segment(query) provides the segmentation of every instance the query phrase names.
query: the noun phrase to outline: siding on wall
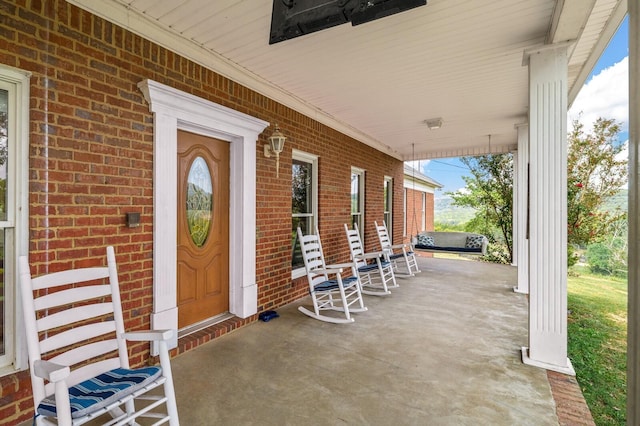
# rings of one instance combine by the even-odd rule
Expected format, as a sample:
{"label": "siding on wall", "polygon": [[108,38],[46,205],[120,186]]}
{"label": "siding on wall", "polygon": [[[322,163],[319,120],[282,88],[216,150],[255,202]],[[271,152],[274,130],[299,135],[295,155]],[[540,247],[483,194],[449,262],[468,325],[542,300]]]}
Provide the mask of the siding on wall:
{"label": "siding on wall", "polygon": [[[319,156],[319,227],[328,262],[345,262],[349,254],[342,224],[350,222],[350,166],[366,169],[365,244],[371,250],[379,246],[372,221],[383,221],[383,176],[394,177],[393,234],[397,243],[402,239],[403,195],[403,163],[321,124],[132,33],[59,0],[41,1],[30,0],[0,1],[0,63],[31,72],[29,172],[30,196],[30,258],[34,275],[66,268],[103,264],[105,245],[115,246],[127,329],[148,329],[152,307],[153,145],[153,119],[136,84],[148,78],[278,125],[288,138],[280,160],[280,178],[275,177],[275,160],[263,157],[262,148],[274,128],[267,128],[256,144],[257,159],[256,276],[258,287],[258,311],[277,308],[307,294],[306,280],[291,280],[291,150],[295,148]],[[26,420],[32,415],[29,375],[23,372],[0,378],[0,417],[11,424]],[[254,321],[256,317],[245,320],[233,319],[214,327],[213,332],[181,346],[185,351],[226,331]],[[149,346],[140,343],[130,348],[132,366],[142,365],[149,360]],[[124,226],[126,212],[141,212],[141,226],[135,229]]]}

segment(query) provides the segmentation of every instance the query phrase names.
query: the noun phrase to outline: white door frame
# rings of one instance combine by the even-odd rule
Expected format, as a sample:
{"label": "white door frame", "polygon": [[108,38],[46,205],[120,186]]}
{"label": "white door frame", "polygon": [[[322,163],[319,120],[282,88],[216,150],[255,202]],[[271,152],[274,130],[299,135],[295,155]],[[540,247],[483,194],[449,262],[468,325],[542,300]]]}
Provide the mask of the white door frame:
{"label": "white door frame", "polygon": [[[230,190],[229,257],[230,313],[245,319],[257,312],[257,286],[255,277],[256,183],[256,144],[259,134],[270,124],[264,121],[151,80],[144,80],[138,84],[146,99],[154,116],[154,162],[153,297],[152,327],[160,329],[177,329],[177,231],[177,129],[183,130],[230,142]],[[177,346],[177,333],[171,346]]]}

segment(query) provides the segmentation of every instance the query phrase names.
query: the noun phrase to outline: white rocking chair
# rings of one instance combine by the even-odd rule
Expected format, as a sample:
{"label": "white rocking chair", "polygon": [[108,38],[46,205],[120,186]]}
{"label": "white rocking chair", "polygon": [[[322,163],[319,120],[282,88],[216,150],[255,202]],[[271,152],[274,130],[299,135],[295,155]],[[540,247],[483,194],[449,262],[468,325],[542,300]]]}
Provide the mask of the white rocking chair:
{"label": "white rocking chair", "polygon": [[[323,321],[334,323],[349,323],[354,321],[351,315],[352,312],[362,312],[367,310],[364,304],[359,280],[357,274],[352,270],[353,275],[345,278],[341,277],[344,268],[353,268],[353,263],[326,265],[324,259],[318,231],[316,228],[316,235],[303,235],[302,230],[299,226],[297,231],[308,280],[313,306],[313,311],[303,306],[298,307],[299,311],[313,318]],[[342,312],[342,316],[329,316],[321,313],[325,311],[335,311]],[[335,279],[328,278],[335,275]]]}
{"label": "white rocking chair", "polygon": [[[125,333],[114,250],[107,247],[107,267],[89,267],[52,273],[32,279],[27,258],[23,255],[19,260],[21,288],[35,412],[34,425],[81,425],[95,419],[109,425],[137,424],[136,419],[146,417],[153,418],[155,425],[166,423],[175,426],[179,424],[168,351],[166,342],[173,334],[173,330],[161,330]],[[160,366],[150,366],[130,370],[125,339],[133,341],[157,341],[159,345]],[[146,395],[149,390],[164,387],[164,394]],[[164,404],[167,412],[156,412]]]}
{"label": "white rocking chair", "polygon": [[421,272],[418,267],[415,254],[411,248],[407,249],[407,245],[403,244],[399,244],[393,245],[391,240],[385,222],[380,226],[374,221],[382,251],[385,253],[385,259],[393,264],[394,272],[401,275],[412,276],[416,273]]}
{"label": "white rocking chair", "polygon": [[344,224],[346,234],[349,245],[351,258],[353,262],[360,279],[363,294],[379,296],[391,294],[388,288],[396,288],[398,287],[393,270],[392,264],[384,259],[384,252],[375,252],[365,253],[357,225],[356,223],[353,230],[349,230],[347,224]]}

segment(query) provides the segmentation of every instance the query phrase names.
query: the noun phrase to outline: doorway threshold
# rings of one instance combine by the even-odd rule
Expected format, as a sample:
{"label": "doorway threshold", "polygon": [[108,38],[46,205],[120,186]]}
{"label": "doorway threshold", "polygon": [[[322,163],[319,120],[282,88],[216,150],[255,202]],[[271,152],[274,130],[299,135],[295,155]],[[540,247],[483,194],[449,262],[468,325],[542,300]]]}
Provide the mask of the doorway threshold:
{"label": "doorway threshold", "polygon": [[257,314],[244,319],[236,316],[230,313],[224,313],[184,328],[178,331],[178,338],[177,353],[171,355],[176,355],[184,353],[214,339],[253,322],[257,319]]}
{"label": "doorway threshold", "polygon": [[228,312],[221,314],[215,316],[199,322],[188,326],[178,330],[178,337],[179,339],[202,330],[214,325],[225,321],[230,319],[234,317],[234,315]]}

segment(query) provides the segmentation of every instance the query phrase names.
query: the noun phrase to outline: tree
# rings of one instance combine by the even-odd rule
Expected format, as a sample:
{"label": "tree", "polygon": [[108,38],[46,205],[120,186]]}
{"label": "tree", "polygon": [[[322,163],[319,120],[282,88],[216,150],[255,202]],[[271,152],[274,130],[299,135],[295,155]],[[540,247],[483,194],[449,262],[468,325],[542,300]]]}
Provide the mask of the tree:
{"label": "tree", "polygon": [[480,232],[488,237],[491,242],[500,242],[506,249],[506,254],[494,254],[501,263],[511,263],[513,254],[512,204],[513,178],[513,160],[511,154],[499,154],[474,157],[464,157],[460,160],[470,169],[471,176],[462,178],[466,184],[466,190],[454,193],[448,193],[454,201],[454,205],[474,207],[476,214],[469,224],[470,231]]}
{"label": "tree", "polygon": [[[589,243],[601,241],[611,235],[616,226],[626,216],[623,211],[610,212],[603,210],[604,203],[617,193],[627,181],[627,160],[619,155],[626,147],[617,141],[621,126],[612,119],[599,118],[594,122],[592,133],[586,133],[582,124],[577,119],[573,123],[573,129],[568,136],[567,179],[567,194],[569,266],[574,265],[577,259],[574,253],[575,246],[586,247]],[[464,157],[460,160],[470,169],[471,176],[463,178],[466,184],[465,192],[447,193],[454,199],[454,205],[473,207],[477,212],[475,216],[468,224],[467,230],[484,233],[492,241],[498,241],[506,247],[505,259],[497,259],[507,263],[512,261],[512,210],[513,166],[512,156],[507,154],[473,157]]]}
{"label": "tree", "polygon": [[575,264],[577,258],[574,253],[575,247],[586,247],[589,243],[600,242],[610,234],[614,224],[625,218],[626,213],[622,211],[604,211],[602,208],[606,201],[618,192],[627,181],[627,160],[619,155],[626,147],[617,140],[621,126],[612,119],[598,118],[594,124],[591,132],[587,134],[583,124],[577,120],[573,120],[573,129],[568,136],[567,180],[568,188],[567,192],[568,222],[569,266]]}

